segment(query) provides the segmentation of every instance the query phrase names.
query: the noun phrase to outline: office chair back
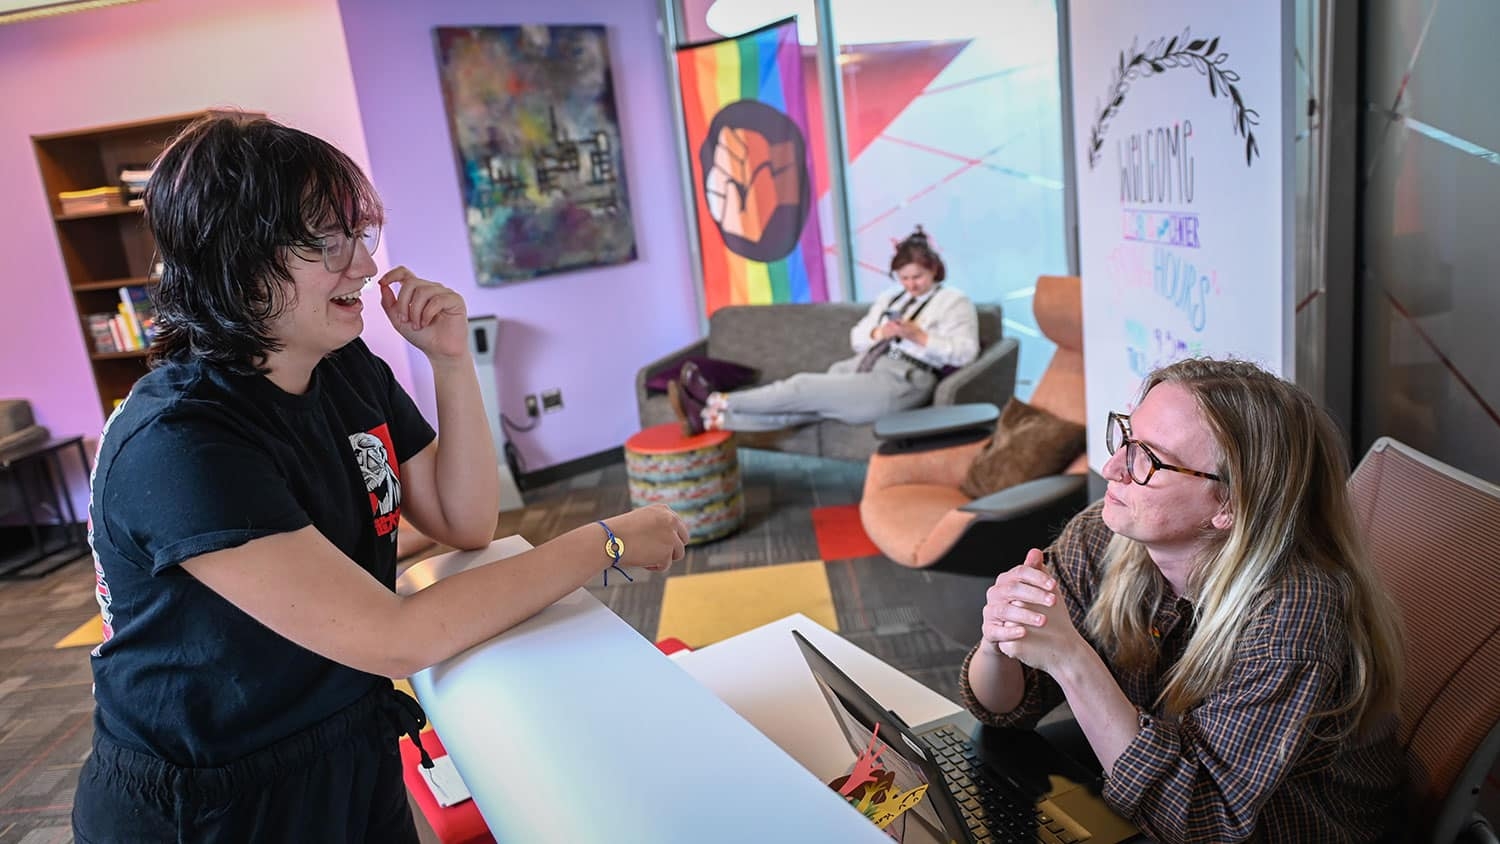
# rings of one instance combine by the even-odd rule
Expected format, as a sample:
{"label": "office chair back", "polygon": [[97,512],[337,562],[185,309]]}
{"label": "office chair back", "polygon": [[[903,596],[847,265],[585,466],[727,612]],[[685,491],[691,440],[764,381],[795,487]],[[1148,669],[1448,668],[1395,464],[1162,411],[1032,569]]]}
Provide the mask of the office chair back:
{"label": "office chair back", "polygon": [[1350,479],[1352,503],[1373,561],[1404,619],[1406,680],[1400,696],[1400,740],[1409,761],[1418,808],[1432,828],[1434,842],[1453,842],[1472,814],[1479,790],[1500,749],[1500,582],[1500,488],[1462,472],[1388,437],[1374,443]]}
{"label": "office chair back", "polygon": [[1085,424],[1081,279],[1075,276],[1040,276],[1037,281],[1033,298],[1033,314],[1039,330],[1057,346],[1052,358],[1039,380],[1027,403],[1074,423]]}

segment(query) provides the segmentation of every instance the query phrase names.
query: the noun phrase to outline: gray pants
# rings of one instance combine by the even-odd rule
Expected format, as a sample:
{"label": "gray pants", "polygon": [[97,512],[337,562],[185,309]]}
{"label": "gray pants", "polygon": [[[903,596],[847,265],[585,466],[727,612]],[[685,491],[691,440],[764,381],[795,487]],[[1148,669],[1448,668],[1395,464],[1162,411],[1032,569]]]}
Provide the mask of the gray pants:
{"label": "gray pants", "polygon": [[777,430],[829,419],[851,424],[866,424],[890,413],[923,405],[930,401],[937,381],[936,374],[905,361],[887,356],[879,358],[871,371],[856,372],[860,356],[836,362],[826,373],[800,373],[767,385],[726,394],[728,405],[723,414],[723,429],[737,431],[758,431]]}

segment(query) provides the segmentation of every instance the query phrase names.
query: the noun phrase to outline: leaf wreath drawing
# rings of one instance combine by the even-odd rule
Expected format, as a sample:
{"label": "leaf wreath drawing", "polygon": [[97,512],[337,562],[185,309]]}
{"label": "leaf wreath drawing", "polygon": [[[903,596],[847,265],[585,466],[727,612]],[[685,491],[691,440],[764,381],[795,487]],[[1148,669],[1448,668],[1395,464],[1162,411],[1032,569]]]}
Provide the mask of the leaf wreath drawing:
{"label": "leaf wreath drawing", "polygon": [[1154,39],[1141,50],[1137,49],[1138,39],[1132,41],[1128,61],[1124,50],[1120,53],[1117,67],[1113,74],[1106,103],[1100,107],[1090,132],[1089,153],[1090,170],[1096,166],[1109,123],[1121,106],[1131,83],[1136,79],[1164,73],[1173,68],[1190,67],[1206,78],[1211,96],[1217,98],[1222,91],[1231,102],[1235,135],[1245,138],[1245,152],[1247,168],[1260,152],[1252,129],[1259,124],[1259,112],[1246,106],[1236,83],[1241,79],[1236,72],[1224,67],[1229,53],[1218,52],[1219,38],[1190,40],[1190,30],[1185,28],[1180,36]]}

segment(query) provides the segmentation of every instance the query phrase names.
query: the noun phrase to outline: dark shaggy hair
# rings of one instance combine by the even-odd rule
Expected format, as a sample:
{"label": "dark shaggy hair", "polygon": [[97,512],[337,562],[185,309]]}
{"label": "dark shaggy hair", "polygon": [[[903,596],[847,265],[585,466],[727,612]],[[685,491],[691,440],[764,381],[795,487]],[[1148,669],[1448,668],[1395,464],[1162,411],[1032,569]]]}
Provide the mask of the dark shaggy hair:
{"label": "dark shaggy hair", "polygon": [[946,275],[945,266],[940,256],[930,245],[928,238],[921,225],[917,225],[912,234],[898,244],[890,265],[890,272],[893,278],[900,268],[910,263],[916,263],[932,272],[935,282],[943,282]]}
{"label": "dark shaggy hair", "polygon": [[383,222],[383,209],[368,179],[348,156],[321,139],[270,120],[218,114],[193,122],[159,155],[145,192],[146,215],[164,270],[154,295],[158,329],[150,351],[151,365],[202,358],[240,374],[264,373],[266,356],[281,349],[269,326],[296,297],[286,260],[290,248],[313,260],[320,256],[319,236],[336,229],[352,237],[368,224]]}

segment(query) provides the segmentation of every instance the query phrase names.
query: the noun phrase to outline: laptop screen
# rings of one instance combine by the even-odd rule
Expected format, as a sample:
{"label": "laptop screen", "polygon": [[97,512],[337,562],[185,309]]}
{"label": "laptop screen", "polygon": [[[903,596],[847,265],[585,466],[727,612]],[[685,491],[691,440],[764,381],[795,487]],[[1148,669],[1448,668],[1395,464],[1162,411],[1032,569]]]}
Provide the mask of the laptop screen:
{"label": "laptop screen", "polygon": [[959,841],[968,840],[966,826],[937,765],[929,757],[922,742],[898,716],[885,709],[797,631],[792,632],[824,696],[851,748],[857,753],[864,752],[878,723],[878,740],[888,748],[881,758],[885,768],[895,775],[894,787],[903,791],[925,784],[929,787],[926,796],[912,811],[935,831],[943,831],[946,837]]}

